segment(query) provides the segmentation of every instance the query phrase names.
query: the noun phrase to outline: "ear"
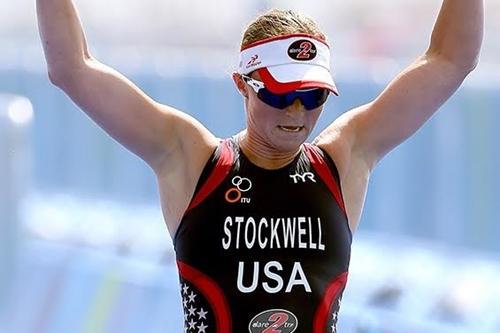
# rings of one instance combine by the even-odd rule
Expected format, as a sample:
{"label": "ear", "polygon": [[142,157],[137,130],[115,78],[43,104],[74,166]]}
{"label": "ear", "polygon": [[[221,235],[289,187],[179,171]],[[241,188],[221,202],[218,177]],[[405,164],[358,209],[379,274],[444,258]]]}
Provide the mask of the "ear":
{"label": "ear", "polygon": [[246,84],[239,73],[233,72],[232,77],[235,84],[240,93],[246,98],[248,98],[248,93],[247,88],[248,88]]}

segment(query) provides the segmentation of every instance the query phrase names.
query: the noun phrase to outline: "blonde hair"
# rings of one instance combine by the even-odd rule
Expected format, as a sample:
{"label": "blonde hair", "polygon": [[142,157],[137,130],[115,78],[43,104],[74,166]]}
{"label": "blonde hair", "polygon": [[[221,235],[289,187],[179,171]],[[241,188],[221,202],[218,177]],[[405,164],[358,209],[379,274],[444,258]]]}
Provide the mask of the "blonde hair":
{"label": "blonde hair", "polygon": [[244,31],[241,46],[243,48],[255,42],[268,38],[297,33],[303,33],[311,35],[323,41],[327,42],[327,37],[320,29],[317,23],[312,19],[292,10],[273,9],[260,15],[250,23]]}

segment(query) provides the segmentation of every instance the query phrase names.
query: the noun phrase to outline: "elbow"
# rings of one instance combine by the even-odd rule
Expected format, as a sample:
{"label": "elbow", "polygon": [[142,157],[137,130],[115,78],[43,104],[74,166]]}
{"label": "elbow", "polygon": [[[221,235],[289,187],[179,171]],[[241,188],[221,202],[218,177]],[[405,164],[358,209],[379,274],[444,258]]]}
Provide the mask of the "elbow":
{"label": "elbow", "polygon": [[47,73],[49,79],[52,84],[62,89],[75,80],[79,73],[83,71],[87,68],[88,63],[91,59],[84,59],[86,60],[60,62],[48,64],[48,69]]}
{"label": "elbow", "polygon": [[48,75],[49,81],[54,85],[60,87],[60,81],[61,83],[60,75],[61,74],[59,74],[53,70],[51,70],[49,69],[47,73]]}
{"label": "elbow", "polygon": [[47,74],[49,79],[52,84],[62,89],[65,85],[68,80],[69,75],[68,73],[68,69],[59,67],[57,68],[49,66]]}
{"label": "elbow", "polygon": [[466,75],[475,70],[479,62],[479,58],[478,55],[474,55],[456,59],[451,59],[450,61],[452,64]]}
{"label": "elbow", "polygon": [[469,73],[475,70],[477,67],[479,63],[479,56],[477,56],[468,64],[467,68],[469,72]]}
{"label": "elbow", "polygon": [[477,68],[479,61],[479,55],[456,56],[452,56],[445,54],[432,52],[428,52],[425,57],[428,59],[433,59],[438,61],[445,65],[457,73],[461,73],[464,77],[464,78]]}
{"label": "elbow", "polygon": [[466,75],[473,71],[477,66],[479,62],[479,52],[469,52],[460,54],[456,54],[447,52],[443,52],[432,48],[428,48],[430,49],[426,52],[426,57],[429,58],[438,59],[449,64],[459,71]]}
{"label": "elbow", "polygon": [[478,60],[477,59],[473,59],[475,60],[466,61],[455,63],[455,67],[459,69],[457,70],[462,73],[465,79],[469,74],[475,70],[478,64]]}
{"label": "elbow", "polygon": [[49,67],[48,72],[48,77],[51,83],[61,89],[65,91],[74,83],[79,73],[79,69],[74,67],[63,67],[53,68]]}

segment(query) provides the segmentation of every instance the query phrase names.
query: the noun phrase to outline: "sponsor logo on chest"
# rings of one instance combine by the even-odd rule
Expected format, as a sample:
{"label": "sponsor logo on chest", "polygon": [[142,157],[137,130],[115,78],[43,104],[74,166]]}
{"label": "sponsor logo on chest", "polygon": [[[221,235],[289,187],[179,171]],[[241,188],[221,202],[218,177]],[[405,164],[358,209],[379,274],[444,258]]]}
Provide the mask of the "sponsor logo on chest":
{"label": "sponsor logo on chest", "polygon": [[262,312],[258,314],[250,321],[248,329],[250,333],[274,333],[278,332],[285,333],[291,333],[296,331],[298,324],[298,320],[296,316],[291,312],[283,309],[271,309]]}
{"label": "sponsor logo on chest", "polygon": [[251,180],[249,178],[238,176],[234,176],[231,181],[232,187],[228,189],[225,193],[225,198],[226,202],[231,203],[244,203],[248,204],[251,202],[251,198],[249,197],[247,192],[251,190],[253,185]]}
{"label": "sponsor logo on chest", "polygon": [[315,175],[311,172],[305,172],[303,173],[296,173],[292,175],[289,175],[289,176],[293,181],[294,184],[301,183],[308,183],[306,182],[316,183]]}

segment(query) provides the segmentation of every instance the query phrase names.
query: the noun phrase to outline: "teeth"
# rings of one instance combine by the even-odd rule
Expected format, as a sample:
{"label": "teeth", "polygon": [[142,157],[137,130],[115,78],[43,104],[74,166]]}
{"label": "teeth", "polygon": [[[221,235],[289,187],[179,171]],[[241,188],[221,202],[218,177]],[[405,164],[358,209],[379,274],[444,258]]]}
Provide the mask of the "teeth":
{"label": "teeth", "polygon": [[296,126],[279,126],[281,129],[287,132],[299,132],[302,128],[302,126],[298,127]]}

